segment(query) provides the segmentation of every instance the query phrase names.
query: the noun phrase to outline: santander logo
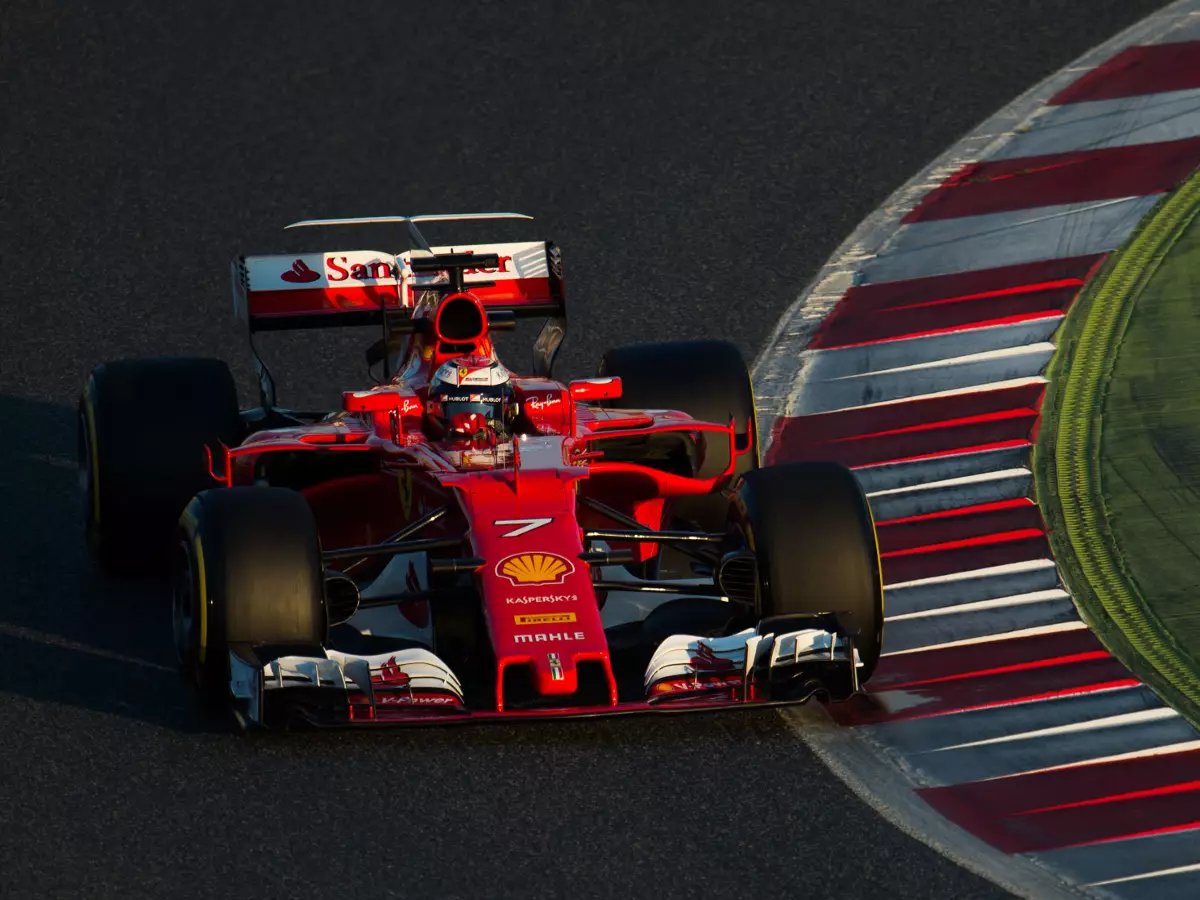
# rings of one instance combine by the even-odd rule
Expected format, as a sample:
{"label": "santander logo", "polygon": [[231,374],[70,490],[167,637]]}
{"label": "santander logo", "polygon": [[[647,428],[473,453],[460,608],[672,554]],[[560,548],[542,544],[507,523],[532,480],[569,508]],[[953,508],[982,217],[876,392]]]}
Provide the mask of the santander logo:
{"label": "santander logo", "polygon": [[378,260],[374,260],[364,263],[360,262],[350,263],[346,256],[336,257],[330,256],[325,259],[328,281],[333,282],[339,282],[349,280],[359,281],[372,280],[385,280],[396,277],[395,270],[390,262]]}
{"label": "santander logo", "polygon": [[284,271],[281,275],[282,280],[292,283],[310,283],[320,279],[322,276],[318,273],[312,270],[304,263],[302,259],[297,258],[293,263],[290,269]]}

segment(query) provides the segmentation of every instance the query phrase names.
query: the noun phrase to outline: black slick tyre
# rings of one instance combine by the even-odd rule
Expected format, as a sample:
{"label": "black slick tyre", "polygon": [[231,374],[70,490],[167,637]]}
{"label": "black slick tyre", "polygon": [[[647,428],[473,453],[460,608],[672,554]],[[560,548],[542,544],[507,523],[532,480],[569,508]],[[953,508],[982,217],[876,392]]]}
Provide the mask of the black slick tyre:
{"label": "black slick tyre", "polygon": [[174,552],[172,615],[174,641],[180,666],[206,704],[229,700],[229,653],[267,647],[277,656],[285,651],[321,655],[328,631],[320,544],[315,519],[303,496],[287,489],[267,487],[235,487],[204,491],[191,501],[179,519]]}
{"label": "black slick tyre", "polygon": [[[745,362],[736,345],[719,339],[636,344],[609,350],[604,354],[597,374],[622,378],[622,397],[603,405],[624,409],[670,409],[684,412],[701,421],[724,424],[734,417],[738,453],[732,483],[741,475],[759,467],[759,448],[752,382]],[[704,531],[720,531],[723,527],[727,505],[721,496],[685,498],[675,504],[675,515]],[[729,464],[729,447],[718,440],[707,439],[696,473],[699,478],[713,478]]]}
{"label": "black slick tyre", "polygon": [[119,360],[102,364],[91,371],[78,404],[78,437],[80,479],[84,497],[84,523],[89,552],[102,570],[119,573],[165,571],[169,562],[175,524],[184,507],[195,493],[213,486],[204,447],[239,444],[242,431],[236,387],[227,365],[220,360],[196,358]]}
{"label": "black slick tyre", "polygon": [[749,548],[754,551],[758,565],[760,631],[787,628],[787,618],[833,614],[839,633],[851,637],[863,663],[858,678],[863,683],[874,671],[883,645],[883,595],[877,537],[868,502],[852,471],[837,463],[816,462],[774,465],[747,473],[737,487],[732,514]]}

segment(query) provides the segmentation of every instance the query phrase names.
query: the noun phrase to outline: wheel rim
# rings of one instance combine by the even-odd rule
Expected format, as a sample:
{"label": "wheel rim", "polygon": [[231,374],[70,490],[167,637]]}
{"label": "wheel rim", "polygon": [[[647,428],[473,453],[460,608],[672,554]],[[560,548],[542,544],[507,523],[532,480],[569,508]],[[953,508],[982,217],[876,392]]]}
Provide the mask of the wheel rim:
{"label": "wheel rim", "polygon": [[191,554],[185,543],[181,541],[177,547],[175,572],[173,580],[172,617],[174,643],[179,664],[186,669],[190,667],[193,656],[195,623],[197,618],[195,584]]}

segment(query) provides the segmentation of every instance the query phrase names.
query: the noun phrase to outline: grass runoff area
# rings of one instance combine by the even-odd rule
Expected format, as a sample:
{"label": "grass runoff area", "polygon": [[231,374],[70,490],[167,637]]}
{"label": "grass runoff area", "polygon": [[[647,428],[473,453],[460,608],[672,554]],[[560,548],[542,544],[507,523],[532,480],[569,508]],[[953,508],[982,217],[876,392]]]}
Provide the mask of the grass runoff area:
{"label": "grass runoff area", "polygon": [[1070,312],[1048,373],[1050,380],[1035,457],[1038,490],[1057,560],[1085,619],[1111,651],[1195,725],[1200,726],[1200,215],[1200,175],[1199,171],[1158,205],[1127,245],[1109,259]]}

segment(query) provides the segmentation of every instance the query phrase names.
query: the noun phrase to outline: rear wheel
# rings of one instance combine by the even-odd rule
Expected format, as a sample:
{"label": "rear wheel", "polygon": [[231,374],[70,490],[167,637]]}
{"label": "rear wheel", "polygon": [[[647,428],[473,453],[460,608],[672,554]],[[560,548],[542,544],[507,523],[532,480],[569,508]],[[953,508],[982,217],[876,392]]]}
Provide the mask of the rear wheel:
{"label": "rear wheel", "polygon": [[214,703],[229,699],[229,650],[269,646],[275,656],[286,650],[306,655],[321,654],[327,633],[323,570],[316,522],[303,496],[287,489],[264,487],[241,487],[209,490],[197,495],[182,513],[176,534],[172,611],[174,639],[180,665],[203,699]]}
{"label": "rear wheel", "polygon": [[863,663],[858,675],[861,683],[872,675],[882,650],[883,596],[876,532],[869,504],[852,472],[838,463],[815,462],[776,465],[747,473],[737,487],[732,514],[758,564],[760,630],[778,631],[788,626],[788,618],[831,614],[839,633],[851,637]]}
{"label": "rear wheel", "polygon": [[[724,424],[734,417],[737,449],[748,451],[737,455],[732,484],[739,475],[759,467],[759,451],[753,392],[749,371],[737,346],[725,341],[706,340],[639,344],[609,350],[603,356],[598,373],[602,376],[619,376],[622,380],[622,397],[604,405],[625,409],[670,409],[686,413],[701,421]],[[698,530],[719,532],[724,526],[727,503],[719,494],[705,497],[680,498],[674,505],[674,517]],[[701,439],[702,456],[697,467],[696,477],[713,478],[729,466],[729,447],[710,432]]]}
{"label": "rear wheel", "polygon": [[236,386],[225,362],[211,359],[169,358],[108,362],[93,369],[80,397],[78,416],[79,477],[85,500],[85,532],[90,554],[103,569],[116,572],[165,570],[169,562],[174,526],[186,503],[198,492],[213,485],[204,448],[238,444],[241,432]]}

